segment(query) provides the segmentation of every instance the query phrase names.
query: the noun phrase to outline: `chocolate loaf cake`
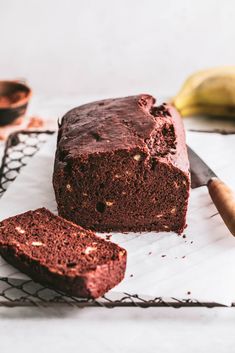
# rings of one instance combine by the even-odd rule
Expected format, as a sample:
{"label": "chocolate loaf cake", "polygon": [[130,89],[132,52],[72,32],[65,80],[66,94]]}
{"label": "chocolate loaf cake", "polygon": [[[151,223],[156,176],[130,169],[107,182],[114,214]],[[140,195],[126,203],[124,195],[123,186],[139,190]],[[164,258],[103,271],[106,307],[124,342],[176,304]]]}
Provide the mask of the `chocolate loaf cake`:
{"label": "chocolate loaf cake", "polygon": [[155,106],[155,99],[149,94],[129,97],[99,101],[81,106],[70,111],[63,117],[59,130],[54,169],[53,182],[59,214],[64,217],[87,228],[99,231],[173,231],[180,233],[184,230],[186,223],[186,214],[190,187],[189,166],[183,124],[177,111],[171,106],[167,104]]}
{"label": "chocolate loaf cake", "polygon": [[92,298],[96,298],[102,295],[120,282],[124,276],[126,265],[126,251],[117,245],[97,237],[94,233],[54,215],[43,207],[34,211],[29,211],[25,213],[12,217],[0,222],[0,254],[11,264],[23,272],[27,274],[34,280],[74,296]]}

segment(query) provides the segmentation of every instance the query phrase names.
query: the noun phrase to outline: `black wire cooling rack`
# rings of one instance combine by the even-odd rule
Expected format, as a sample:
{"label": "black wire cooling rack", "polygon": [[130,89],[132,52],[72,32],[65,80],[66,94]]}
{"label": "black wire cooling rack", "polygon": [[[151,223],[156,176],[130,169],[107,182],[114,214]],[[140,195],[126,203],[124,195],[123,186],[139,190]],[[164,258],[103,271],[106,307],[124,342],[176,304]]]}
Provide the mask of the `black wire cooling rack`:
{"label": "black wire cooling rack", "polygon": [[[77,307],[102,307],[106,308],[125,307],[138,307],[142,308],[157,307],[170,307],[174,308],[189,307],[222,307],[222,304],[211,302],[201,302],[190,299],[164,298],[158,297],[153,298],[140,296],[136,294],[124,293],[110,293],[96,300],[77,298],[49,288],[41,285],[31,280],[22,280],[14,278],[14,275],[7,277],[1,277],[1,267],[0,270],[0,306],[10,307],[25,306],[41,306],[45,307],[50,306],[67,305]],[[54,133],[53,131],[21,131],[10,135],[6,143],[0,171],[0,198],[4,193],[8,187],[16,178],[22,169],[48,139],[50,135]],[[235,307],[235,303],[231,306]]]}

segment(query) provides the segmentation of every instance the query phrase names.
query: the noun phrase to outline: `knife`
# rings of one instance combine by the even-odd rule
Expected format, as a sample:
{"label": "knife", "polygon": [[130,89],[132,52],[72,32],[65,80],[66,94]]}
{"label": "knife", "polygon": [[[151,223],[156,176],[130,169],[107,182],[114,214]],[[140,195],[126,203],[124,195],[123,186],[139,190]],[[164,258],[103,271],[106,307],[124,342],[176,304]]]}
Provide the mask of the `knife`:
{"label": "knife", "polygon": [[207,186],[211,198],[217,209],[228,229],[229,229],[233,236],[235,236],[235,197],[234,193],[224,182],[219,179],[216,175],[198,155],[188,146],[187,146],[190,164],[191,177],[192,181],[192,188],[202,186]]}

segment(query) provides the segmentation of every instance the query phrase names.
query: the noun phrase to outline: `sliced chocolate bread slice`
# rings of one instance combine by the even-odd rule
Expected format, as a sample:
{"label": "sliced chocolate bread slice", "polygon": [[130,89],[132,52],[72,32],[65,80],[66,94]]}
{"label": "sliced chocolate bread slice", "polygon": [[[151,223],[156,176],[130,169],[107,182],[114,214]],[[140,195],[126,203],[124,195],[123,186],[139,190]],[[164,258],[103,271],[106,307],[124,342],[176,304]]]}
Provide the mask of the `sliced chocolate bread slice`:
{"label": "sliced chocolate bread slice", "polygon": [[11,264],[29,276],[36,281],[74,296],[92,298],[96,298],[102,295],[120,282],[124,277],[126,265],[126,250],[113,243],[104,240],[95,235],[94,233],[52,214],[52,213],[43,207],[34,211],[29,211],[25,213],[12,217],[0,222],[0,254]]}

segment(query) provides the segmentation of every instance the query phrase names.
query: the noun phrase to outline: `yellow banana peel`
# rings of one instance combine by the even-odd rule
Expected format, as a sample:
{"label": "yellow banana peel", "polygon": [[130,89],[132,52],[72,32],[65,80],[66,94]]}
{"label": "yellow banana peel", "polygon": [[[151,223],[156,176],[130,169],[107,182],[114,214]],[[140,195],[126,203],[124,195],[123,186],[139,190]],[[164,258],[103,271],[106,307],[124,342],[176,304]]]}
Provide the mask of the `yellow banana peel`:
{"label": "yellow banana peel", "polygon": [[183,116],[201,115],[222,116],[226,116],[235,117],[235,66],[223,67],[213,68],[197,72],[189,77],[185,82],[178,94],[173,99],[172,103]]}

